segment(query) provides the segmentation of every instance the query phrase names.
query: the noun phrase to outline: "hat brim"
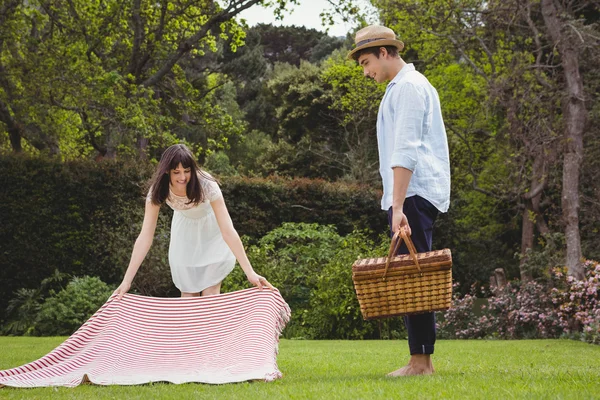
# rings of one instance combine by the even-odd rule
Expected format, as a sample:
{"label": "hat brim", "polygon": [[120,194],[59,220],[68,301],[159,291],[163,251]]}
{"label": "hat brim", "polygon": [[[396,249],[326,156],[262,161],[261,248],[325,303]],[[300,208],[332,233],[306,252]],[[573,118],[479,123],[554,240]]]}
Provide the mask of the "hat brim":
{"label": "hat brim", "polygon": [[390,46],[394,46],[399,50],[397,51],[402,51],[404,47],[404,43],[402,41],[391,39],[380,39],[382,40],[371,41],[373,42],[366,43],[350,51],[347,56],[348,59],[354,59],[353,55],[359,51],[366,48],[377,47]]}

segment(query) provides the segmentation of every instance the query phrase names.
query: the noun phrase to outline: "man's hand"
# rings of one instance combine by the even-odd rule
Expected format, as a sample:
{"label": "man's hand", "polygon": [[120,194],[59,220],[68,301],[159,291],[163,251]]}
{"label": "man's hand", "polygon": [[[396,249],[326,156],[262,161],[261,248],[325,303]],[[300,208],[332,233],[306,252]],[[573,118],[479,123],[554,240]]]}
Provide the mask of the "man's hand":
{"label": "man's hand", "polygon": [[406,230],[408,235],[410,236],[411,234],[411,230],[406,216],[402,211],[401,209],[395,210],[394,208],[392,212],[393,213],[392,218],[392,230],[395,234],[398,230],[399,232],[400,227],[404,227]]}

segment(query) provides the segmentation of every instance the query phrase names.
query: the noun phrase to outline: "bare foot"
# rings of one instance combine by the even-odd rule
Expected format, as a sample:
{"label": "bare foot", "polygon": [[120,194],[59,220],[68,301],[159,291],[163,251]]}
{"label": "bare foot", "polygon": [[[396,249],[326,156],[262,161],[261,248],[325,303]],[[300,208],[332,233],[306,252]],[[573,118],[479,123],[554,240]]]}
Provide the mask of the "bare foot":
{"label": "bare foot", "polygon": [[392,377],[405,376],[426,375],[430,375],[435,372],[431,361],[430,355],[412,355],[408,365],[401,368],[388,374],[387,376]]}
{"label": "bare foot", "polygon": [[387,376],[391,377],[406,376],[427,375],[431,375],[435,372],[431,369],[421,369],[414,367],[410,365],[408,365],[399,369],[388,374],[387,375]]}

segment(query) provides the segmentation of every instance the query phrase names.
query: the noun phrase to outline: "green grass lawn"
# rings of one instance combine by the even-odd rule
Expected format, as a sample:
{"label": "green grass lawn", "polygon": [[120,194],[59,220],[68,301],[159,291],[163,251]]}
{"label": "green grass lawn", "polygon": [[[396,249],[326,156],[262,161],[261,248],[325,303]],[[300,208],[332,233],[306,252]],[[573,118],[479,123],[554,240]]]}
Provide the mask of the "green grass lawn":
{"label": "green grass lawn", "polygon": [[[16,399],[207,399],[237,398],[242,399],[405,399],[437,399],[442,398],[465,399],[585,399],[600,398],[600,347],[579,342],[566,340],[507,341],[438,341],[434,358],[436,375],[427,377],[387,378],[385,374],[403,365],[407,361],[405,341],[305,341],[281,340],[278,364],[285,378],[271,383],[256,382],[222,385],[190,384],[175,385],[162,383],[137,386],[105,386],[84,385],[74,388],[0,389],[0,398]],[[45,354],[62,342],[65,338],[0,337],[0,369],[8,369],[31,361]]]}

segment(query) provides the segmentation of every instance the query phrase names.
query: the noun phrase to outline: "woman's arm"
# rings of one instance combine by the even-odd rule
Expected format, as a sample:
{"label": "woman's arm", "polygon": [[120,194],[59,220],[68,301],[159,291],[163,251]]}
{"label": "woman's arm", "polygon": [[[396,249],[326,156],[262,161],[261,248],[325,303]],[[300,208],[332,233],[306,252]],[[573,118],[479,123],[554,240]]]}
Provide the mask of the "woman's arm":
{"label": "woman's arm", "polygon": [[221,197],[210,203],[215,214],[217,222],[224,240],[231,250],[245,273],[249,281],[255,286],[260,288],[267,287],[273,290],[273,286],[263,277],[255,273],[252,267],[244,249],[243,244],[237,232],[234,227],[223,198]]}
{"label": "woman's arm", "polygon": [[145,207],[145,211],[143,223],[141,231],[136,240],[134,246],[129,264],[122,282],[115,292],[119,295],[118,299],[121,299],[123,295],[129,291],[132,282],[141,264],[148,252],[152,244],[157,222],[160,206],[152,204],[152,201],[147,201]]}

